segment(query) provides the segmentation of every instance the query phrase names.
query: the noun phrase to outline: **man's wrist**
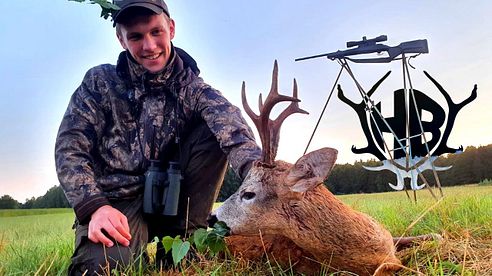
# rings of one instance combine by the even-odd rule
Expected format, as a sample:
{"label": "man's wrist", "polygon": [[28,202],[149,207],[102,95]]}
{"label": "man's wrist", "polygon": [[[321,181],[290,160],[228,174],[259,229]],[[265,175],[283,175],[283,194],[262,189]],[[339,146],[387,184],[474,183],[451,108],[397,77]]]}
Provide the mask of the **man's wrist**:
{"label": "man's wrist", "polygon": [[90,221],[91,216],[95,211],[101,207],[106,205],[110,205],[110,204],[107,198],[103,196],[99,195],[95,195],[85,199],[74,207],[75,214],[77,218],[78,221],[82,224],[86,224]]}

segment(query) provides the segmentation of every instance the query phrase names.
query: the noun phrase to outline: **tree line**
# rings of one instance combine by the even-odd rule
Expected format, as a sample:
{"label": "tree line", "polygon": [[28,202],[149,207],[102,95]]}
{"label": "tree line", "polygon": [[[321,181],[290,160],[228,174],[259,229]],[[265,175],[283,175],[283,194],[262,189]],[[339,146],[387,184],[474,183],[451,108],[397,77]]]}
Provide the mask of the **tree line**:
{"label": "tree line", "polygon": [[[397,179],[395,174],[387,170],[375,172],[366,170],[363,166],[370,167],[382,166],[382,162],[373,159],[366,161],[357,161],[352,164],[336,164],[327,179],[324,183],[332,193],[337,194],[372,193],[394,191],[387,183],[396,184]],[[471,146],[467,147],[462,154],[449,154],[441,156],[435,160],[434,165],[440,167],[452,166],[449,170],[437,172],[439,181],[442,186],[451,186],[484,182],[488,183],[492,182],[492,143],[491,145],[475,147]],[[224,200],[237,190],[240,184],[239,181],[232,172],[227,172],[222,189],[219,195],[219,201]],[[436,180],[432,171],[426,171],[422,174],[431,186],[436,185]],[[405,187],[410,190],[409,179],[405,179]],[[422,181],[419,177],[419,185]]]}
{"label": "tree line", "polygon": [[46,208],[66,208],[70,207],[68,202],[61,187],[59,186],[54,186],[48,190],[45,195],[38,197],[34,197],[27,199],[25,203],[20,203],[8,195],[4,195],[0,197],[0,209],[23,209]]}
{"label": "tree line", "polygon": [[[437,172],[441,186],[451,186],[483,182],[491,183],[492,179],[492,143],[491,145],[475,147],[471,146],[467,147],[463,153],[459,154],[450,154],[440,157],[434,162],[435,166],[441,167],[452,166],[449,170]],[[324,183],[332,193],[337,194],[370,193],[392,191],[388,183],[396,184],[396,174],[386,170],[381,172],[367,171],[363,166],[374,167],[382,165],[381,161],[373,160],[364,161],[357,161],[352,164],[336,164],[328,178]],[[54,186],[48,190],[45,195],[35,198],[27,199],[25,203],[20,203],[7,194],[0,197],[0,209],[13,209],[22,208],[26,209],[35,208],[65,208],[70,207],[68,202],[60,186]],[[226,173],[220,193],[219,191],[218,201],[224,201],[238,189],[241,183],[240,180],[233,171],[229,168]],[[431,185],[436,185],[435,177],[431,171],[426,171],[422,174]],[[407,180],[405,184],[408,190],[410,185]],[[419,183],[423,182],[419,179]]]}

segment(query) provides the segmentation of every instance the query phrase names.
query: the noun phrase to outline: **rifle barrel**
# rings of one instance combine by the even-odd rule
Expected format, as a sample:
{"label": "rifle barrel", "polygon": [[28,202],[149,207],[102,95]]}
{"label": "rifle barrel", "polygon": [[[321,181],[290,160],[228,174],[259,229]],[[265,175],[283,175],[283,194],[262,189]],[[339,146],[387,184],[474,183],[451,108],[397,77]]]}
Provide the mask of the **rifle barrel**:
{"label": "rifle barrel", "polygon": [[325,53],[327,54],[322,54],[316,55],[305,57],[295,59],[295,61],[300,61],[310,59],[322,57],[327,56],[333,53]]}

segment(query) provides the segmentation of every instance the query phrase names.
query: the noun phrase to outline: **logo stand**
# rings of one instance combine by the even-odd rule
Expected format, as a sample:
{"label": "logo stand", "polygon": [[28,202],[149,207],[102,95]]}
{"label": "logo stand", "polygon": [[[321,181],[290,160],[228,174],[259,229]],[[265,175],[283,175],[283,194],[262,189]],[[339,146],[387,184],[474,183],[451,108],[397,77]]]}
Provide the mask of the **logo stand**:
{"label": "logo stand", "polygon": [[[410,198],[404,183],[404,178],[410,178],[410,187],[414,193],[414,200],[416,201],[416,190],[426,187],[434,198],[438,199],[423,174],[425,170],[432,170],[441,198],[443,194],[437,171],[447,170],[452,167],[436,167],[433,162],[442,154],[449,153],[459,153],[463,151],[463,147],[451,148],[446,145],[458,111],[477,97],[477,86],[475,85],[471,95],[461,103],[455,104],[449,95],[437,81],[424,71],[425,75],[437,88],[444,97],[448,106],[448,113],[436,102],[422,92],[413,88],[409,67],[409,60],[423,53],[428,53],[427,40],[419,40],[404,42],[397,46],[391,47],[377,42],[387,41],[387,37],[383,35],[372,39],[365,39],[346,43],[349,50],[340,50],[335,52],[296,59],[296,61],[322,57],[337,61],[341,68],[336,80],[306,148],[306,152],[314,135],[328,103],[343,71],[347,72],[357,87],[362,99],[361,103],[354,103],[344,96],[342,88],[338,84],[338,96],[340,100],[350,106],[358,115],[362,129],[366,137],[368,145],[363,148],[352,147],[352,152],[357,154],[366,153],[372,154],[384,164],[378,167],[364,167],[372,171],[390,170],[397,175],[397,185],[389,183],[390,187],[396,190],[405,190],[406,194]],[[391,72],[386,74],[366,93],[355,77],[349,65],[349,61],[356,63],[387,63],[401,59],[403,68],[403,88],[394,92],[394,116],[386,119],[381,113],[381,103],[376,103],[370,98],[382,82],[388,77]],[[386,51],[387,57],[369,58],[362,59],[353,57],[362,54],[381,53]],[[394,141],[393,148],[390,148],[382,133],[390,133]],[[422,111],[430,112],[433,116],[430,122],[422,121]],[[426,132],[432,134],[432,140],[426,139]],[[418,177],[422,180],[423,184],[418,185]],[[446,121],[445,129],[440,130]]]}

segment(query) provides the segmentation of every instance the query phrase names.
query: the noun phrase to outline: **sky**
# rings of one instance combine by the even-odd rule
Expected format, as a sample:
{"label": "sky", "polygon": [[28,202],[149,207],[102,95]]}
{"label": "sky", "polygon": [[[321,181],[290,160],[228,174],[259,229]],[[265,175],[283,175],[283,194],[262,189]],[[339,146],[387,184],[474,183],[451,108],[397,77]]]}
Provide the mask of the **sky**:
{"label": "sky", "polygon": [[[176,23],[175,45],[184,49],[195,58],[206,82],[222,92],[233,104],[241,106],[240,93],[242,81],[246,81],[246,91],[250,105],[256,111],[258,94],[269,92],[274,59],[279,63],[279,93],[291,95],[294,77],[298,83],[300,107],[308,111],[309,115],[292,115],[283,123],[277,159],[294,162],[301,157],[340,69],[337,63],[324,58],[295,62],[295,58],[331,52],[346,48],[346,42],[387,34],[386,45],[395,46],[405,41],[427,39],[430,51],[412,60],[411,80],[414,88],[424,92],[445,107],[442,96],[423,74],[424,69],[445,88],[456,104],[470,96],[474,83],[478,85],[478,98],[462,109],[458,115],[448,143],[450,147],[487,145],[492,143],[492,77],[492,1],[423,0],[407,1],[327,1],[317,0],[295,1],[291,0],[209,1],[167,0],[170,12]],[[0,2],[0,186],[0,195],[8,194],[20,202],[42,195],[51,187],[58,184],[54,161],[54,145],[58,128],[72,92],[79,86],[86,71],[94,66],[105,63],[114,64],[122,48],[117,41],[111,22],[99,17],[100,6],[64,0],[16,0]],[[352,145],[363,148],[367,143],[357,116],[352,109],[333,96],[330,100],[308,151],[323,147],[333,147],[339,150],[338,163],[350,163],[375,157],[367,154],[357,155],[351,152]],[[382,101],[383,116],[391,116],[393,109],[393,91],[403,87],[400,61],[387,64],[350,64],[358,81],[367,90],[389,70],[393,72],[372,97],[377,102]],[[346,96],[355,102],[362,101],[353,82],[345,73],[340,80]],[[280,112],[282,106],[274,110],[274,115]]]}

